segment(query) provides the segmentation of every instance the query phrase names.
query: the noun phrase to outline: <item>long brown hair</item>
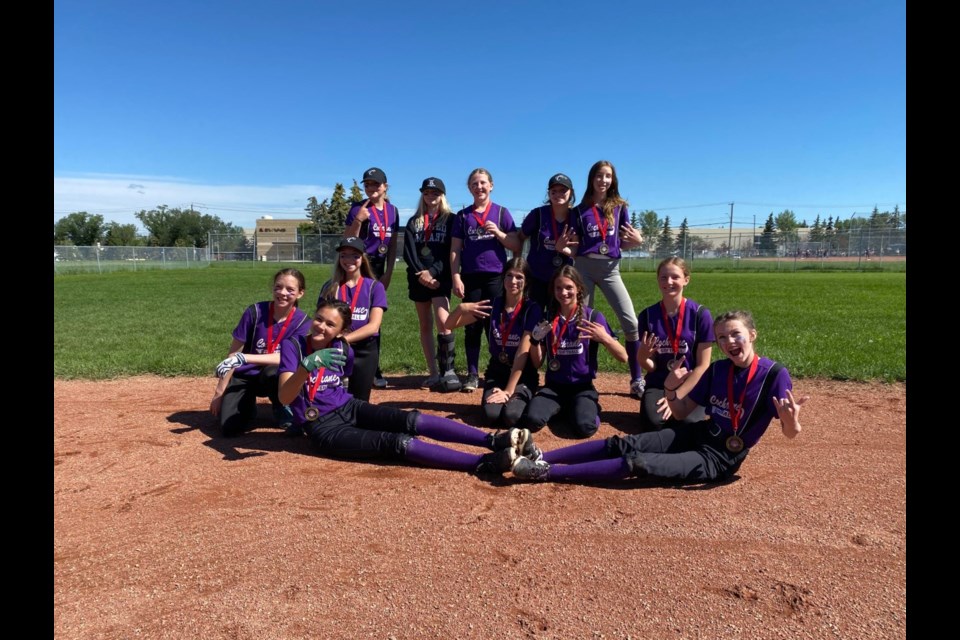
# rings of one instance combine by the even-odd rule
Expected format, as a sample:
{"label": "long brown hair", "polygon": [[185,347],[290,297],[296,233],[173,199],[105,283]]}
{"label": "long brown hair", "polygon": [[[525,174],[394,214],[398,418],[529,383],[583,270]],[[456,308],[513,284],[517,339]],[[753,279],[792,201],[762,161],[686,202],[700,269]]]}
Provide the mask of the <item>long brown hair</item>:
{"label": "long brown hair", "polygon": [[548,317],[552,319],[556,317],[559,313],[559,303],[556,299],[555,288],[556,281],[560,278],[567,278],[572,280],[577,290],[577,310],[575,315],[574,322],[578,322],[582,316],[585,296],[585,285],[582,276],[574,266],[567,264],[556,270],[552,276],[548,284],[548,292],[549,296],[548,307]]}
{"label": "long brown hair", "polygon": [[598,171],[604,167],[610,167],[612,174],[612,179],[611,184],[607,191],[607,195],[603,207],[603,212],[608,223],[614,224],[614,212],[620,205],[628,206],[627,201],[620,196],[619,189],[619,185],[616,170],[612,163],[606,160],[598,160],[591,168],[588,173],[587,186],[583,197],[581,203],[585,205],[590,205],[593,201],[594,194],[593,181]]}

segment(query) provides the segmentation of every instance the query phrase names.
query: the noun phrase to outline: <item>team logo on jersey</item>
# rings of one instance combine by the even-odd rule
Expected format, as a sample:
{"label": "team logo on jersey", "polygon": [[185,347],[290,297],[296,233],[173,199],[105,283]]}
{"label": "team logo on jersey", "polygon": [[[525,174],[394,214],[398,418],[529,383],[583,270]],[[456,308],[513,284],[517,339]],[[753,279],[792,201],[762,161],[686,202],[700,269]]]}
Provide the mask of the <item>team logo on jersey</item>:
{"label": "team logo on jersey", "polygon": [[584,350],[584,346],[582,341],[578,339],[569,340],[565,338],[560,341],[557,351],[557,355],[578,355],[582,354]]}
{"label": "team logo on jersey", "polygon": [[352,320],[366,320],[368,313],[368,308],[359,306],[354,308],[352,315]]}

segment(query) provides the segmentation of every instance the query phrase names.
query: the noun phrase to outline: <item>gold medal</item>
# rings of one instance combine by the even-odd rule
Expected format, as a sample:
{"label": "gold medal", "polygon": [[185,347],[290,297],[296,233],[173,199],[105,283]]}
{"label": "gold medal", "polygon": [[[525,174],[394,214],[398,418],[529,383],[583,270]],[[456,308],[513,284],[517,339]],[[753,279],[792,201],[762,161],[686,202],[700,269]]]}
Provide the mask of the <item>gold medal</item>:
{"label": "gold medal", "polygon": [[312,421],[316,419],[319,415],[319,411],[314,407],[309,407],[305,412],[306,419]]}
{"label": "gold medal", "polygon": [[382,255],[387,253],[388,249],[387,245],[381,244],[378,248],[378,253]]}
{"label": "gold medal", "polygon": [[561,366],[559,359],[554,358],[549,361],[548,367],[550,370],[555,372],[559,370]]}
{"label": "gold medal", "polygon": [[498,355],[498,361],[504,364],[509,364],[510,359],[506,351],[501,351]]}
{"label": "gold medal", "polygon": [[726,440],[726,448],[732,453],[737,453],[741,452],[744,448],[744,443],[743,439],[736,435],[731,435]]}

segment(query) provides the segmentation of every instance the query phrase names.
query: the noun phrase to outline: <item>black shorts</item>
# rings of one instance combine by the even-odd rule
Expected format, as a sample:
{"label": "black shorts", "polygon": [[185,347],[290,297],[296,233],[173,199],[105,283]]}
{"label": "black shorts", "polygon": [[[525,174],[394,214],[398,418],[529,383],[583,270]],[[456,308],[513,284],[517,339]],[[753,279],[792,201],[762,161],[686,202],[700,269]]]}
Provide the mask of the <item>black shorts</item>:
{"label": "black shorts", "polygon": [[449,300],[452,288],[451,282],[440,280],[438,289],[431,289],[420,284],[419,279],[416,275],[408,272],[407,277],[409,293],[408,295],[409,299],[415,302],[430,302],[433,298],[442,297]]}

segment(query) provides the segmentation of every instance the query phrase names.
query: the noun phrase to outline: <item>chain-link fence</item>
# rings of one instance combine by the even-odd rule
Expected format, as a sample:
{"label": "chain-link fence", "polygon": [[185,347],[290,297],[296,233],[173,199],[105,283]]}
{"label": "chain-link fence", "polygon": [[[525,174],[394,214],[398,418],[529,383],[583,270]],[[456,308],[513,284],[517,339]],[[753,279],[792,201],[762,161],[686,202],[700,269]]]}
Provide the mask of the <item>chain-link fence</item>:
{"label": "chain-link fence", "polygon": [[[626,251],[620,267],[622,271],[653,270],[663,257],[680,256],[689,262],[698,261],[704,266],[750,270],[844,269],[861,270],[906,270],[906,229],[873,229],[863,227],[849,232],[828,234],[811,239],[806,229],[790,238],[736,233],[718,246],[714,243],[660,247],[653,251],[635,250]],[[270,235],[267,240],[252,234],[210,234],[207,248],[175,247],[110,246],[96,247],[54,246],[54,267],[57,274],[165,268],[188,268],[204,266],[216,261],[230,261],[331,264],[335,260],[340,234],[311,234],[297,233],[295,238],[281,239]],[[402,235],[396,256],[402,260]],[[527,243],[522,251],[525,256],[529,247]]]}
{"label": "chain-link fence", "polygon": [[102,246],[60,246],[54,245],[54,269],[56,274],[83,273],[99,273],[123,270],[131,271],[152,269],[181,268],[190,268],[207,266],[211,260],[207,248],[189,247]]}

